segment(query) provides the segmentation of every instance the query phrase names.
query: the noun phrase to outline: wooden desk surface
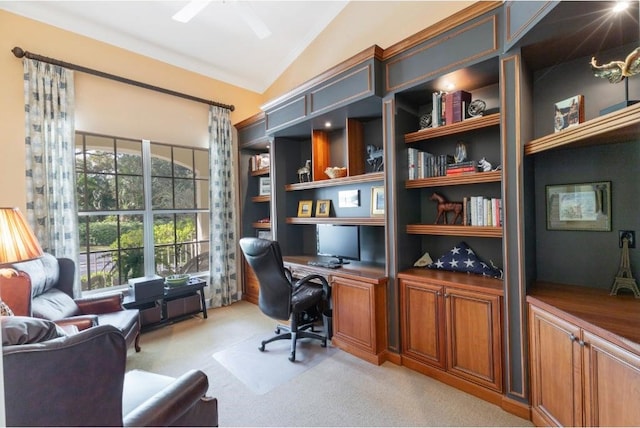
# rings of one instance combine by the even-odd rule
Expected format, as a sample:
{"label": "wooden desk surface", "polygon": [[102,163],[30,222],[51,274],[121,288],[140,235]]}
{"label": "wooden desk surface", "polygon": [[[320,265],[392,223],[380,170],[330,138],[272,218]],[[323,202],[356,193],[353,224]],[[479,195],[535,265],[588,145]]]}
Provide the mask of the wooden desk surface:
{"label": "wooden desk surface", "polygon": [[284,265],[291,270],[294,275],[297,273],[304,275],[313,273],[329,277],[333,276],[346,278],[373,283],[381,283],[386,282],[387,278],[385,274],[385,265],[379,264],[352,261],[336,269],[324,268],[320,266],[313,266],[308,264],[309,261],[318,261],[323,259],[315,256],[283,256]]}

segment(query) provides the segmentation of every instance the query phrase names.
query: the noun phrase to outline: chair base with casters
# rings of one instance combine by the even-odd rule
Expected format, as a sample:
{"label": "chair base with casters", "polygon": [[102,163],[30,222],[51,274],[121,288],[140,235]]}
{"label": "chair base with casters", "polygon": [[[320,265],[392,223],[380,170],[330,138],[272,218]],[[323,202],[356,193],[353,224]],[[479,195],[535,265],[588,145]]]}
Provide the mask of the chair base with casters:
{"label": "chair base with casters", "polygon": [[[279,340],[291,340],[290,361],[294,362],[296,357],[296,343],[301,338],[308,338],[320,340],[322,347],[327,347],[327,336],[314,332],[313,327],[317,317],[309,317],[305,320],[305,316],[315,310],[320,313],[319,309],[322,304],[330,301],[330,288],[325,278],[319,275],[309,275],[299,280],[294,282],[290,272],[284,267],[279,245],[276,241],[247,237],[240,240],[239,244],[249,265],[253,270],[259,282],[260,290],[258,305],[264,314],[276,320],[290,320],[290,326],[277,325],[275,337],[262,341],[259,351],[264,351],[266,344]],[[279,332],[286,329],[284,333]]]}

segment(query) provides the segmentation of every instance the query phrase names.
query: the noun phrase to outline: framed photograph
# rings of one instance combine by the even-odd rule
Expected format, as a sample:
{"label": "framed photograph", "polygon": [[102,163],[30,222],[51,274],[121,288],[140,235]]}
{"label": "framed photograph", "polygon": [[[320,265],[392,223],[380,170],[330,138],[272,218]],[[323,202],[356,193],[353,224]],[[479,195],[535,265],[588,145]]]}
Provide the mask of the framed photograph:
{"label": "framed photograph", "polygon": [[272,240],[272,234],[271,230],[258,230],[256,234],[257,238],[269,240]]}
{"label": "framed photograph", "polygon": [[311,200],[303,200],[299,202],[298,209],[298,214],[297,212],[298,217],[311,217],[312,213],[312,207],[313,201]]}
{"label": "framed photograph", "polygon": [[359,190],[355,189],[356,190],[351,190],[339,191],[338,194],[339,207],[342,208],[359,207],[360,205],[359,194]]}
{"label": "framed photograph", "polygon": [[329,217],[331,201],[329,200],[318,200],[316,203],[316,209],[315,216],[318,217]]}
{"label": "framed photograph", "polygon": [[546,192],[547,230],[558,230],[611,231],[611,182],[602,182],[556,185],[546,185]]}
{"label": "framed photograph", "polygon": [[584,121],[584,97],[581,95],[576,95],[574,96],[559,102],[555,103],[554,128],[554,132],[558,132],[569,127],[578,125]]}
{"label": "framed photograph", "polygon": [[384,206],[385,202],[384,187],[382,186],[375,186],[377,187],[372,187],[371,192],[371,216],[384,216]]}
{"label": "framed photograph", "polygon": [[271,191],[270,182],[270,177],[260,177],[259,180],[259,195],[261,196],[266,195],[270,195],[270,189]]}

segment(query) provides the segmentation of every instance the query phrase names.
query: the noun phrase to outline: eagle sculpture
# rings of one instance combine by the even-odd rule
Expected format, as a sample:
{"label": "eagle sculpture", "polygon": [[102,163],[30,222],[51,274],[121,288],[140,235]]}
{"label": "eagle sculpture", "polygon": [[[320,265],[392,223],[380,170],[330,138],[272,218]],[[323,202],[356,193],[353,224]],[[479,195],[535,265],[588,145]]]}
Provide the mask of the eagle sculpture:
{"label": "eagle sculpture", "polygon": [[627,77],[640,73],[640,47],[638,47],[628,55],[624,61],[614,61],[598,66],[595,57],[592,57],[591,66],[595,76],[608,79],[610,83],[618,83],[622,81]]}

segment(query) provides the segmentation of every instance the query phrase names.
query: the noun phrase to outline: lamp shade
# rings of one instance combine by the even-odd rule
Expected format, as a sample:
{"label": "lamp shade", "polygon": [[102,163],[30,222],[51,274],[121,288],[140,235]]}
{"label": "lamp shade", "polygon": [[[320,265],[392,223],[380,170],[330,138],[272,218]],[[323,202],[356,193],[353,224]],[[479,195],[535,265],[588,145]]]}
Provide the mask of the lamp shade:
{"label": "lamp shade", "polygon": [[2,207],[0,210],[0,265],[29,260],[42,256],[43,252],[41,247],[37,239],[21,213],[17,208],[10,208]]}

